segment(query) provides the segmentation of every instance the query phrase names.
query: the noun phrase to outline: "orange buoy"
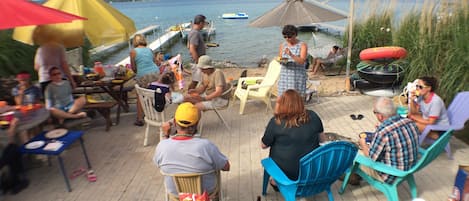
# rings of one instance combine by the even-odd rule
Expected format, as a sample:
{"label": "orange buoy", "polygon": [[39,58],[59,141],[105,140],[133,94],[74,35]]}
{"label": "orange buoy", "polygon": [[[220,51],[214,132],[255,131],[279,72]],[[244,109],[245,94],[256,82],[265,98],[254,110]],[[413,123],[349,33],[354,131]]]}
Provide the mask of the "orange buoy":
{"label": "orange buoy", "polygon": [[402,59],[406,57],[407,53],[406,49],[396,46],[386,46],[384,47],[377,47],[365,49],[361,51],[359,56],[361,60],[369,60],[388,59]]}

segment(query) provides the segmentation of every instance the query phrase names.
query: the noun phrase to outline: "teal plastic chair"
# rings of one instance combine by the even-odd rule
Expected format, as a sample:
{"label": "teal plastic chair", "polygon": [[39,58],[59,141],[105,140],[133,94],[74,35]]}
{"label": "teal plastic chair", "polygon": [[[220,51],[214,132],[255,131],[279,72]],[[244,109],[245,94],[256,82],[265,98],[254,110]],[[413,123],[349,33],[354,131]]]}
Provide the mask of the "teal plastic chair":
{"label": "teal plastic chair", "polygon": [[[382,163],[373,161],[368,157],[358,154],[355,159],[355,162],[351,170],[347,174],[339,192],[341,194],[343,193],[350,177],[351,173],[356,173],[378,190],[384,193],[388,201],[397,201],[399,200],[397,188],[402,182],[407,181],[408,185],[409,185],[412,198],[417,198],[417,188],[413,174],[425,167],[435,159],[444,151],[445,147],[449,142],[453,132],[451,129],[447,131],[427,149],[418,148],[421,156],[417,163],[409,171],[403,171]],[[392,184],[385,183],[377,180],[363,172],[359,167],[361,165],[366,166],[378,171],[397,177]]]}
{"label": "teal plastic chair", "polygon": [[322,146],[314,150],[301,158],[300,161],[299,178],[295,181],[290,180],[270,157],[262,160],[261,162],[264,167],[263,189],[262,194],[266,195],[267,186],[270,178],[271,177],[275,180],[282,195],[286,201],[295,201],[295,197],[308,197],[322,192],[327,191],[329,200],[332,201],[334,200],[331,190],[331,185],[343,174],[351,167],[354,159],[357,154],[357,148],[353,143],[342,141],[335,141]]}

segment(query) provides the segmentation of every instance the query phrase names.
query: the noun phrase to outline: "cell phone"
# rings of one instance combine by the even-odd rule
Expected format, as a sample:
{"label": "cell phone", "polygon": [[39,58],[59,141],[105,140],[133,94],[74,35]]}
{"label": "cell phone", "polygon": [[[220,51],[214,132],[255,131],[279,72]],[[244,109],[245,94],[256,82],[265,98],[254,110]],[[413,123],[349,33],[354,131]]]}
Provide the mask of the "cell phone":
{"label": "cell phone", "polygon": [[370,144],[373,138],[374,133],[372,132],[363,132],[359,134],[360,139],[361,138],[364,138],[366,143],[369,144]]}

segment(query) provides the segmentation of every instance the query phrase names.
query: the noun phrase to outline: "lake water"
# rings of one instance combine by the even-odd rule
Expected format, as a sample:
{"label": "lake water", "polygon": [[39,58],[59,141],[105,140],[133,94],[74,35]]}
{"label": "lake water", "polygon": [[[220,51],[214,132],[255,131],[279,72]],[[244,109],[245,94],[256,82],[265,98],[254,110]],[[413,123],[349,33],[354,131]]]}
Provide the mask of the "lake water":
{"label": "lake water", "polygon": [[[207,52],[214,60],[223,61],[230,61],[241,66],[257,66],[257,62],[263,57],[272,58],[278,54],[278,48],[280,43],[284,40],[282,36],[280,27],[258,28],[248,26],[251,21],[280,4],[284,0],[170,0],[158,0],[147,2],[131,2],[111,3],[114,7],[134,20],[137,29],[141,29],[150,25],[158,24],[164,30],[171,26],[182,23],[191,21],[196,14],[204,14],[208,19],[214,23],[216,30],[216,35],[209,41],[217,43],[221,46],[214,48],[209,48]],[[317,55],[326,55],[331,46],[340,44],[338,37],[322,33],[315,33],[314,35],[310,32],[300,32],[299,39],[307,43],[312,54]],[[189,60],[189,54],[185,45],[180,40],[169,50],[163,50],[173,55],[180,53],[183,55],[184,60]],[[230,13],[233,12],[245,12],[249,15],[249,19],[245,20],[226,20],[219,17],[224,13]],[[328,4],[347,13],[349,5],[349,0],[331,0]],[[125,49],[107,58],[104,63],[116,63],[128,55],[128,49]],[[342,20],[329,23],[338,26],[345,26],[347,20]],[[415,4],[415,1],[401,1],[401,4]],[[356,3],[358,4],[366,5],[366,1],[362,0]],[[361,13],[359,9],[356,13]]]}

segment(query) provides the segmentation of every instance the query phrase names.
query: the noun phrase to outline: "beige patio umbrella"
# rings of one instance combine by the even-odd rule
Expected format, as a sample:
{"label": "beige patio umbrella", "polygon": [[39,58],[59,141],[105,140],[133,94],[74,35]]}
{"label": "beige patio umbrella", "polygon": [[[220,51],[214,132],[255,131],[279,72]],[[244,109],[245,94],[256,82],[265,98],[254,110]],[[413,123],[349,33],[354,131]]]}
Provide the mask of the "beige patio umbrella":
{"label": "beige patio umbrella", "polygon": [[93,46],[106,45],[127,41],[131,35],[135,33],[136,29],[133,21],[103,0],[49,0],[43,5],[87,18],[89,20],[81,21],[75,21],[71,23],[63,24],[65,23],[50,25],[30,26],[15,28],[13,35],[14,39],[27,44],[39,44],[54,40],[61,43],[66,47],[77,47],[83,45],[85,36],[90,41]]}
{"label": "beige patio umbrella", "polygon": [[347,14],[345,14],[339,10],[316,1],[292,0],[286,0],[275,8],[252,21],[249,25],[253,27],[260,27],[283,26],[288,24],[295,25],[309,25],[313,23],[332,21],[340,20],[347,18]]}

